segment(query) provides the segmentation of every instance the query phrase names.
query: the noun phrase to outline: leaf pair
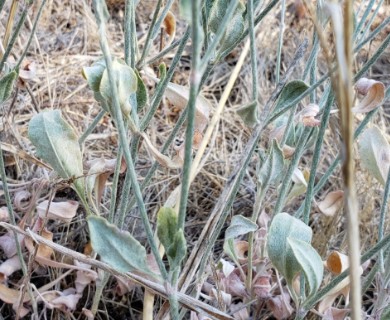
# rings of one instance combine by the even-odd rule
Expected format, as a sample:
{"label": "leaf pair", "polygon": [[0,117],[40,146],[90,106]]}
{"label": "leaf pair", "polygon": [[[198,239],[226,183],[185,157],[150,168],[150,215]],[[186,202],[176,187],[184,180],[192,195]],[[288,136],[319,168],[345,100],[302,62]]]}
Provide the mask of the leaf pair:
{"label": "leaf pair", "polygon": [[[245,19],[244,14],[246,9],[243,3],[239,1],[234,13],[228,25],[220,42],[220,46],[218,50],[217,55],[219,57],[223,56],[232,50],[237,42],[240,38],[244,31],[245,27]],[[220,23],[225,15],[231,0],[214,0],[212,4],[210,9],[209,16],[208,25],[211,31],[216,34],[218,31]]]}
{"label": "leaf pair", "polygon": [[[113,59],[112,64],[114,76],[116,82],[115,84],[117,89],[118,97],[122,113],[127,117],[130,115],[132,108],[132,98],[134,94],[136,94],[137,108],[141,108],[147,103],[147,97],[146,88],[142,80],[138,74],[122,60],[118,59]],[[82,74],[87,81],[91,89],[93,90],[96,100],[102,103],[103,109],[113,115],[113,109],[112,105],[113,101],[113,93],[111,89],[109,76],[104,59],[100,59],[94,63],[91,67],[87,67],[83,68]]]}
{"label": "leaf pair", "polygon": [[290,291],[297,303],[297,295],[293,288],[293,281],[299,274],[303,274],[308,284],[308,297],[312,296],[318,289],[321,283],[323,275],[323,266],[322,261],[315,249],[311,246],[312,232],[311,228],[301,221],[291,216],[287,213],[279,213],[274,218],[269,229],[267,246],[269,258],[277,269],[285,278]]}

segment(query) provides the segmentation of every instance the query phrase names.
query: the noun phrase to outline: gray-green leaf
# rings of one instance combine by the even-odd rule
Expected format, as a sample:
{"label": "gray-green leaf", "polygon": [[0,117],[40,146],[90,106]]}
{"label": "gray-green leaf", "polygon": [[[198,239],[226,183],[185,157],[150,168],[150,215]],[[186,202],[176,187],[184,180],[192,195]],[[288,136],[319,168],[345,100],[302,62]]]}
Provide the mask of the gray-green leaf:
{"label": "gray-green leaf", "polygon": [[137,102],[137,110],[140,111],[146,104],[148,100],[148,96],[146,87],[138,71],[136,70],[135,69],[135,73],[137,77],[137,90],[136,94]]}
{"label": "gray-green leaf", "polygon": [[[42,112],[34,116],[29,123],[28,134],[31,141],[36,148],[36,152],[38,156],[51,165],[54,170],[58,173],[61,178],[66,179],[74,177],[79,177],[83,175],[82,155],[76,134],[70,125],[63,119],[59,110],[51,110]],[[82,179],[76,179],[75,184],[78,191],[82,193],[84,189],[84,184]]]}
{"label": "gray-green leaf", "polygon": [[386,139],[378,127],[374,126],[365,130],[359,139],[359,154],[363,165],[383,186],[387,178],[389,168],[390,164],[390,147]]}
{"label": "gray-green leaf", "polygon": [[0,104],[7,100],[10,96],[11,95],[15,80],[16,80],[17,76],[18,75],[16,71],[13,71],[3,76],[0,80]]}
{"label": "gray-green leaf", "polygon": [[276,111],[281,108],[285,105],[293,101],[309,88],[309,87],[304,81],[298,80],[293,80],[285,85],[281,92],[278,100],[274,110]]}
{"label": "gray-green leaf", "polygon": [[258,227],[257,228],[257,224],[253,222],[249,219],[240,215],[237,215],[233,217],[230,225],[227,229],[225,233],[225,240],[232,239],[241,235],[247,234],[247,233],[256,231]]}
{"label": "gray-green leaf", "polygon": [[321,258],[315,249],[307,242],[292,238],[288,237],[288,243],[290,246],[298,263],[299,263],[309,287],[308,297],[309,297],[316,293],[322,281],[323,275],[323,263]]}
{"label": "gray-green leaf", "polygon": [[94,251],[99,254],[102,261],[110,265],[116,270],[120,272],[139,271],[150,273],[152,273],[148,267],[146,261],[146,250],[141,244],[126,231],[120,231],[114,224],[110,224],[107,220],[101,217],[93,216],[87,218],[90,234],[91,244]]}
{"label": "gray-green leaf", "polygon": [[[137,77],[134,71],[128,66],[117,59],[114,59],[112,65],[115,78],[119,101],[121,109],[124,115],[129,116],[131,111],[130,96],[137,91]],[[101,80],[99,90],[100,93],[111,105],[113,100],[113,96],[109,79],[107,70],[104,70]]]}
{"label": "gray-green leaf", "polygon": [[258,123],[257,112],[257,101],[253,101],[243,106],[237,110],[237,114],[240,116],[243,121],[247,126],[252,127],[256,124]]}
{"label": "gray-green leaf", "polygon": [[171,208],[162,207],[159,211],[157,217],[157,234],[159,239],[163,245],[166,251],[168,258],[171,270],[175,270],[179,267],[181,262],[185,258],[187,246],[183,231],[178,224],[178,218],[176,212]]}
{"label": "gray-green leaf", "polygon": [[271,147],[270,152],[265,161],[261,164],[261,168],[258,171],[258,183],[260,187],[269,184],[276,184],[276,183],[284,170],[284,159],[283,152],[279,146],[276,140],[274,139]]}
{"label": "gray-green leaf", "polygon": [[[322,264],[318,260],[319,257],[317,253],[313,253],[314,249],[301,252],[304,247],[300,242],[305,242],[309,247],[312,236],[312,232],[311,228],[301,221],[293,217],[286,213],[279,213],[274,218],[271,224],[268,234],[267,248],[269,257],[273,264],[285,278],[291,292],[293,292],[292,284],[295,276],[302,272],[307,276],[311,276],[315,274],[317,278],[313,279],[308,279],[310,282],[310,295],[317,289],[317,284],[321,282],[322,278],[323,268]],[[305,258],[302,257],[302,254],[307,254],[306,258],[314,261],[314,265],[306,265]],[[313,272],[311,269],[313,266],[320,269]],[[291,243],[296,246],[293,249]]]}

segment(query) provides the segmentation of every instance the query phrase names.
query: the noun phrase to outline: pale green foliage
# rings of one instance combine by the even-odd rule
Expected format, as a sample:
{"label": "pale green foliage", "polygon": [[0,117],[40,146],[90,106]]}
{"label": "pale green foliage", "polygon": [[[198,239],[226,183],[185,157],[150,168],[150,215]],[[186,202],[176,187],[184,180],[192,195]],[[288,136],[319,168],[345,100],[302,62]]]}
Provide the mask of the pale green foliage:
{"label": "pale green foliage", "polygon": [[119,230],[114,224],[110,224],[107,220],[101,217],[91,216],[87,218],[90,234],[91,244],[94,251],[99,255],[101,260],[111,266],[116,270],[120,272],[141,271],[151,273],[146,262],[146,250],[136,239],[131,236],[129,232]]}
{"label": "pale green foliage", "polygon": [[378,127],[374,126],[365,130],[359,139],[359,152],[362,164],[383,186],[386,180],[389,168],[390,162],[390,147],[386,139]]}
{"label": "pale green foliage", "polygon": [[277,110],[282,108],[284,105],[288,104],[294,100],[309,88],[309,87],[304,81],[298,80],[293,80],[285,85],[281,92],[278,100],[274,110],[277,111]]}
{"label": "pale green foliage", "polygon": [[173,209],[169,208],[162,207],[159,211],[157,217],[157,234],[159,239],[163,245],[167,254],[171,271],[173,270],[177,270],[180,266],[181,261],[183,260],[186,254],[187,247],[186,242],[183,231],[178,225],[178,217],[176,213]]}
{"label": "pale green foliage", "polygon": [[137,110],[139,111],[147,104],[148,100],[148,96],[147,89],[138,71],[136,70],[135,69],[135,73],[137,77],[137,91],[136,95],[137,103]]}
{"label": "pale green foliage", "polygon": [[[245,6],[239,1],[235,11],[231,20],[227,27],[223,36],[220,42],[220,47],[218,51],[217,56],[222,56],[231,51],[234,46],[240,38],[244,31],[245,27],[245,19],[244,15],[245,11]],[[213,33],[217,33],[220,23],[226,13],[226,9],[230,3],[230,0],[214,0],[210,9],[210,14],[209,18],[208,23],[210,29]]]}
{"label": "pale green foliage", "polygon": [[277,141],[273,140],[270,150],[269,154],[266,159],[261,165],[257,172],[257,179],[259,187],[261,188],[269,184],[276,184],[284,170],[285,161],[284,159],[283,152],[279,146]]}
{"label": "pale green foliage", "polygon": [[191,0],[180,0],[180,13],[181,17],[188,21],[191,21]]}
{"label": "pale green foliage", "polygon": [[[71,126],[63,119],[59,110],[52,110],[39,113],[32,118],[29,124],[28,133],[30,139],[36,148],[37,156],[41,158],[46,162],[50,164],[60,177],[64,179],[79,177],[83,175],[82,155],[76,134]],[[84,192],[84,184],[82,179],[76,179],[74,183],[80,197]]]}
{"label": "pale green foliage", "polygon": [[[137,89],[137,77],[133,70],[123,62],[116,59],[113,62],[113,71],[115,78],[119,101],[122,113],[127,116],[129,116],[131,109],[130,98],[131,94],[135,93]],[[101,79],[99,91],[103,97],[107,100],[110,105],[112,105],[113,100],[111,88],[108,74],[107,69],[104,71]]]}
{"label": "pale green foliage", "polygon": [[234,247],[234,238],[238,237],[238,236],[247,234],[247,233],[256,231],[258,227],[253,221],[240,215],[236,215],[238,216],[234,216],[230,224],[225,233],[224,251],[237,263],[238,259]]}
{"label": "pale green foliage", "polygon": [[11,95],[15,80],[17,76],[18,75],[16,71],[13,71],[3,76],[0,80],[0,104],[7,100],[10,96]]}
{"label": "pale green foliage", "polygon": [[312,237],[312,232],[311,228],[301,221],[291,216],[287,213],[279,213],[274,218],[272,222],[268,233],[267,248],[269,257],[276,268],[285,278],[291,293],[295,297],[297,296],[293,290],[293,280],[299,274],[303,273],[308,283],[309,289],[309,296],[313,295],[318,289],[322,280],[323,274],[323,266],[321,258],[310,244]]}
{"label": "pale green foliage", "polygon": [[252,127],[257,123],[258,123],[257,112],[257,101],[253,101],[243,106],[239,109],[237,110],[237,114],[240,116],[243,121],[247,126]]}

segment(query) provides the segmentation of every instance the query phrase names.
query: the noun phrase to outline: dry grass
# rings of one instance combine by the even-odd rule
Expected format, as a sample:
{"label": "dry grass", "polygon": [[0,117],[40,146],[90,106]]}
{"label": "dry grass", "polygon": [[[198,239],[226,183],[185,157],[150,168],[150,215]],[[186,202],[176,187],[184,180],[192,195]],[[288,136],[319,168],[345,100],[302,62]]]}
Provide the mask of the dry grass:
{"label": "dry grass", "polygon": [[[81,69],[89,65],[101,55],[95,22],[89,0],[50,0],[47,4],[27,60],[35,62],[37,69],[36,79],[28,84],[38,106],[34,106],[32,96],[24,89],[19,90],[13,109],[9,112],[9,103],[3,106],[0,128],[1,141],[14,145],[20,150],[33,154],[33,149],[27,137],[27,124],[35,113],[49,108],[62,109],[62,113],[80,135],[101,110],[81,75]],[[235,112],[238,107],[250,101],[251,76],[249,61],[242,70],[229,99],[206,164],[191,186],[186,227],[186,238],[190,248],[195,243],[232,169],[238,161],[250,134]],[[37,181],[43,178],[55,181],[55,175],[47,176],[47,171],[13,154],[6,153],[6,167],[13,198],[22,191],[28,191],[31,195],[22,202],[24,207],[47,199],[50,190],[46,187],[37,194]],[[275,86],[276,43],[278,38],[278,15],[270,14],[257,32],[260,97],[260,102],[266,102]],[[357,185],[360,204],[362,251],[376,243],[379,206],[382,194],[379,185],[358,167]],[[113,279],[106,285],[97,319],[137,319],[142,309],[142,293],[138,290],[122,297],[115,294],[115,280]],[[311,225],[314,231],[314,245],[324,257],[330,248],[345,251],[346,243],[343,217],[327,218],[314,210]],[[106,115],[86,141],[84,153],[85,161],[102,157],[109,159],[116,157],[118,137],[112,121]],[[146,205],[151,221],[155,221],[157,211],[180,181],[179,171],[159,169],[154,176],[153,181],[144,192]],[[81,208],[79,214],[69,225],[54,223],[47,226],[54,234],[54,241],[68,248],[82,252],[88,240],[84,213]],[[311,36],[311,24],[306,16],[296,17],[297,12],[292,5],[286,23],[286,30],[283,54],[283,70],[289,64],[296,49],[305,36]],[[214,71],[203,90],[205,96],[216,105],[227,82],[231,71],[240,54],[240,46],[222,63]],[[178,116],[166,102],[161,105],[148,130],[152,142],[159,147],[170,133]],[[241,185],[239,192],[230,214],[251,215],[255,193],[255,165],[258,160],[254,158]],[[109,1],[113,17],[109,24],[111,50],[118,55],[123,55],[124,33],[121,24],[123,16],[122,1]],[[137,11],[137,21],[139,45],[143,45],[155,1],[144,0]],[[323,173],[337,154],[338,146],[333,143],[338,131],[328,131],[318,172]],[[390,84],[390,54],[389,50],[372,69],[372,77]],[[61,270],[39,267],[32,277],[32,282],[39,286],[55,279],[61,274]],[[187,47],[174,78],[174,82],[187,85],[190,63],[190,51]],[[141,148],[136,168],[140,178],[144,177],[153,160],[145,149]],[[127,221],[127,228],[133,229],[138,239],[143,239],[142,224],[136,216],[137,212],[133,209]],[[337,171],[316,199],[322,199],[327,193],[341,188],[341,174]],[[94,290],[92,285],[84,294],[73,317],[78,318],[83,307],[89,307]],[[374,120],[383,128],[388,127],[390,115],[387,103]],[[74,199],[76,195],[69,187],[57,192],[55,200]],[[22,32],[13,55],[17,58],[29,34],[29,27]],[[4,317],[12,318],[11,306],[3,304],[0,311]],[[270,194],[263,205],[270,211],[275,201],[275,194]],[[310,168],[310,150],[301,161],[300,168]],[[102,208],[109,208],[110,192],[108,187],[103,198]],[[61,319],[60,312],[47,310],[47,318]],[[302,196],[289,206],[289,210],[297,209],[302,201]],[[75,278],[69,275],[62,284],[66,287],[71,285]],[[9,281],[17,286],[21,274],[16,273]],[[369,50],[357,58],[358,65],[370,55]],[[221,243],[217,242],[214,253],[217,257],[222,252]],[[5,21],[2,16],[0,27],[0,34],[3,34]],[[26,210],[16,210],[19,218],[26,214]],[[164,60],[169,66],[172,55],[168,54]],[[262,139],[263,146],[267,144],[269,138],[265,135]],[[156,45],[151,52],[152,56],[159,51]],[[296,71],[297,75],[302,73],[302,64]],[[0,206],[4,206],[4,200],[0,197]],[[179,36],[184,29],[179,27]]]}

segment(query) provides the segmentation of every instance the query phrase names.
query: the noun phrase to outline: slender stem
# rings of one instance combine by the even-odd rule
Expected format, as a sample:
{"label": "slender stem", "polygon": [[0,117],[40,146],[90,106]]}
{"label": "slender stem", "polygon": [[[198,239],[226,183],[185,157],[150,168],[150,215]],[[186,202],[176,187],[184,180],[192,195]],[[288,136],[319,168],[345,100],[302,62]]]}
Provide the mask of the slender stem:
{"label": "slender stem", "polygon": [[372,8],[375,3],[375,0],[371,0],[367,6],[365,11],[364,11],[363,15],[358,24],[353,35],[353,38],[356,39],[361,30],[361,29],[364,25],[365,21],[366,21],[368,16],[370,13]]}
{"label": "slender stem", "polygon": [[134,68],[135,64],[135,43],[136,31],[134,27],[133,21],[135,6],[134,0],[126,0],[124,25],[125,33],[125,61],[130,67]]}
{"label": "slender stem", "polygon": [[92,132],[96,127],[102,118],[105,116],[106,112],[104,109],[99,112],[99,113],[94,119],[88,127],[81,136],[78,141],[81,146],[85,141],[86,139]]}
{"label": "slender stem", "polygon": [[297,166],[301,157],[307,142],[309,138],[313,131],[313,128],[305,128],[297,144],[297,147],[291,160],[291,162],[287,171],[280,189],[278,193],[278,198],[276,203],[274,207],[274,215],[280,213],[283,208],[285,199],[290,186],[293,173]]}
{"label": "slender stem", "polygon": [[320,129],[319,130],[315,147],[313,157],[307,189],[304,205],[303,221],[307,224],[309,223],[309,219],[310,215],[311,205],[314,195],[314,188],[315,178],[318,166],[320,159],[321,150],[325,134],[325,131],[328,125],[329,120],[330,116],[330,111],[333,104],[334,98],[333,94],[329,94],[327,102],[324,108],[324,112],[321,121]]}
{"label": "slender stem", "polygon": [[357,40],[360,40],[364,38],[368,30],[370,30],[370,28],[373,22],[377,15],[379,10],[381,7],[383,3],[383,0],[380,0],[375,10],[371,16],[370,20],[369,21],[365,26],[364,32],[362,33],[360,37],[358,36],[357,38],[360,38]]}
{"label": "slender stem", "polygon": [[[326,295],[351,273],[351,269],[349,268],[343,272],[339,275],[331,280],[325,287],[320,290],[312,297],[306,300],[302,305],[302,309],[306,311],[310,310],[317,302],[322,300]],[[382,250],[388,248],[390,244],[390,234],[389,234],[368,251],[361,256],[359,264],[363,264],[370,259],[371,259]]]}
{"label": "slender stem", "polygon": [[28,5],[27,4],[22,12],[15,29],[8,44],[7,43],[6,49],[2,58],[0,62],[0,72],[2,72],[4,67],[4,65],[8,58],[20,32],[24,24],[30,6]]}
{"label": "slender stem", "polygon": [[354,52],[358,52],[363,46],[376,37],[377,34],[381,32],[384,28],[388,26],[390,22],[390,17],[388,17],[373,31],[370,33],[368,37],[360,42],[356,47],[354,51]]}
{"label": "slender stem", "polygon": [[159,60],[163,57],[169,52],[176,48],[181,43],[181,39],[177,39],[179,40],[175,40],[172,44],[165,48],[155,56],[152,58],[148,60],[143,64],[138,66],[140,67],[139,68],[143,67],[145,63],[149,65],[154,63]]}
{"label": "slender stem", "polygon": [[119,146],[118,151],[115,170],[112,182],[110,205],[110,211],[108,219],[108,221],[112,223],[114,221],[114,217],[115,213],[117,196],[118,188],[119,177],[123,154],[123,150],[121,146]]}
{"label": "slender stem", "polygon": [[199,0],[192,0],[192,29],[191,27],[192,34],[192,62],[190,80],[190,88],[189,99],[187,107],[187,122],[185,142],[185,148],[182,183],[180,198],[180,206],[178,216],[178,224],[179,228],[184,229],[190,181],[192,158],[192,147],[194,131],[196,105],[197,95],[198,95],[201,78],[201,74],[199,72],[202,37],[202,29],[200,25],[201,1]]}
{"label": "slender stem", "polygon": [[361,320],[361,285],[359,269],[360,267],[360,247],[359,224],[359,210],[354,177],[355,173],[353,142],[353,116],[352,112],[353,102],[353,37],[353,0],[347,0],[344,5],[344,45],[345,65],[341,65],[341,60],[338,61],[338,78],[337,85],[334,78],[334,88],[338,90],[338,97],[341,114],[341,132],[344,148],[344,161],[342,169],[344,180],[344,186],[345,208],[347,214],[348,228],[347,236],[348,240],[350,273],[351,283],[351,298],[352,319]]}
{"label": "slender stem", "polygon": [[[258,97],[258,78],[257,57],[256,42],[255,33],[255,29],[253,15],[254,15],[253,0],[248,0],[248,8],[247,12],[248,16],[248,25],[250,40],[251,63],[252,77],[252,100],[257,101]],[[285,4],[285,0],[283,0],[283,4]],[[277,82],[279,82],[279,78],[278,77]]]}
{"label": "slender stem", "polygon": [[44,6],[45,5],[47,0],[42,0],[36,17],[28,40],[24,50],[22,54],[19,58],[18,62],[15,68],[18,69],[20,66],[26,55],[31,44],[33,37],[34,39],[36,29],[40,20],[40,18],[42,14]]}
{"label": "slender stem", "polygon": [[[5,169],[5,167],[2,148],[0,146],[0,172],[2,183],[3,190],[6,203],[8,211],[8,215],[11,222],[13,226],[17,226],[16,222],[15,215],[13,210],[12,201],[10,197]],[[23,274],[26,278],[27,274],[27,267],[23,258],[23,255],[21,247],[16,231],[13,231],[17,253],[23,273]]]}
{"label": "slender stem", "polygon": [[114,84],[116,83],[113,71],[111,54],[106,37],[106,35],[104,11],[106,11],[105,3],[101,0],[94,0],[93,3],[94,3],[96,18],[98,24],[100,43],[101,47],[106,63],[110,86],[113,98],[113,111],[118,128],[120,142],[123,149],[128,171],[131,177],[132,186],[136,197],[140,212],[141,218],[143,222],[146,234],[153,254],[159,267],[161,274],[164,279],[167,279],[167,272],[159,254],[158,249],[155,243],[153,232],[151,228],[140,188],[137,179],[133,161],[131,155],[129,146],[127,141],[127,137],[123,118],[120,107],[117,88]]}
{"label": "slender stem", "polygon": [[[390,169],[388,172],[384,193],[383,195],[383,199],[381,207],[379,224],[378,233],[378,241],[382,241],[384,234],[384,225],[388,207],[388,203],[390,192]],[[382,249],[379,253],[379,262],[380,272],[383,273],[385,272],[384,260],[383,253]]]}
{"label": "slender stem", "polygon": [[173,0],[168,0],[168,1],[162,12],[160,16],[158,16],[161,6],[162,0],[158,0],[158,2],[156,6],[147,36],[141,57],[137,64],[137,66],[143,65],[143,63],[145,59],[149,52],[151,42],[156,36],[166,15],[170,8],[173,2]]}
{"label": "slender stem", "polygon": [[276,72],[275,76],[276,80],[276,82],[279,82],[280,78],[281,62],[281,58],[283,43],[283,37],[285,29],[285,24],[286,0],[282,0],[282,4],[281,17],[279,35],[277,53]]}

